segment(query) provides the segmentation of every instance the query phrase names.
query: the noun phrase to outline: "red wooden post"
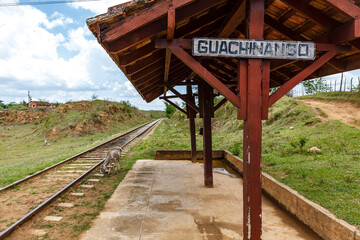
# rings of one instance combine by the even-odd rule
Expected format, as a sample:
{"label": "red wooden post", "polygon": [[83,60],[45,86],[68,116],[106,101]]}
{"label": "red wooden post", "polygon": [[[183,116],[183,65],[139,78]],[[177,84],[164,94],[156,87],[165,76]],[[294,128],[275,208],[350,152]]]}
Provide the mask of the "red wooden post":
{"label": "red wooden post", "polygon": [[204,166],[204,181],[205,187],[209,188],[213,188],[213,183],[212,160],[212,139],[211,122],[211,118],[213,115],[213,105],[214,107],[213,98],[213,88],[207,83],[203,81],[202,88],[202,100],[203,108],[202,106],[203,114],[203,144]]}
{"label": "red wooden post", "polygon": [[[196,114],[194,110],[188,106],[187,107],[188,114],[189,120],[189,125],[191,141],[191,159],[193,163],[195,163],[197,162],[196,153],[196,142],[195,123],[195,116]],[[192,86],[187,86],[187,91],[188,97],[193,99],[192,92]]]}
{"label": "red wooden post", "polygon": [[[244,212],[243,226],[244,230],[243,239],[260,240],[262,232],[261,224],[262,220],[261,215],[262,214],[261,207],[261,140],[262,126],[261,122],[262,112],[262,83],[263,77],[262,68],[263,64],[261,59],[248,59],[247,84],[246,120],[244,122],[244,150],[243,154],[244,164],[244,196],[243,194],[245,211]],[[264,21],[264,0],[251,0],[249,3],[249,20],[248,38],[260,40],[263,39]]]}

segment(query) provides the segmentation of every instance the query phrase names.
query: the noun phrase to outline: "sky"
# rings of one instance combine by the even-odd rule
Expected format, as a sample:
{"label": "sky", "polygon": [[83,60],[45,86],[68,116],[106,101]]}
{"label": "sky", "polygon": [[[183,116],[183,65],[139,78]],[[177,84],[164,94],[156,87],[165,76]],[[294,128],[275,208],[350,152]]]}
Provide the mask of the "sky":
{"label": "sky", "polygon": [[[27,94],[29,90],[33,100],[43,100],[64,103],[68,101],[89,100],[95,95],[99,99],[118,101],[128,101],[133,105],[144,110],[157,109],[164,110],[164,102],[156,100],[149,104],[145,102],[124,75],[99,44],[86,25],[86,19],[107,12],[108,7],[125,2],[124,0],[101,0],[103,1],[91,2],[11,7],[0,7],[0,99],[6,103],[13,102],[27,101]],[[0,3],[20,2],[18,0],[0,0]],[[23,3],[30,0],[19,0]]]}
{"label": "sky", "polygon": [[[86,23],[86,19],[106,12],[108,7],[125,2],[124,0],[101,0],[103,1],[46,5],[7,7],[0,7],[0,99],[6,103],[13,102],[27,101],[27,94],[29,90],[33,99],[64,103],[68,101],[91,100],[93,95],[100,99],[115,101],[128,101],[139,109],[148,110],[152,109],[163,110],[165,105],[158,99],[149,104],[145,102],[103,49],[88,29]],[[360,70],[346,73],[345,78],[349,80],[352,76],[357,81]],[[0,3],[23,2],[37,0],[0,0]],[[333,75],[326,79],[340,79],[340,75]]]}

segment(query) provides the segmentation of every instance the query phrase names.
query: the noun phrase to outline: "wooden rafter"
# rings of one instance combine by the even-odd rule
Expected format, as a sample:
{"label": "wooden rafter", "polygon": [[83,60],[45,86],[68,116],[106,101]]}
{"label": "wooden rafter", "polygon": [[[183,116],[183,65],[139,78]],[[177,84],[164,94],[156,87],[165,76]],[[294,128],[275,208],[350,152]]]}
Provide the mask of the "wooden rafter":
{"label": "wooden rafter", "polygon": [[126,35],[131,32],[144,26],[149,24],[149,23],[166,15],[168,11],[168,9],[173,8],[179,8],[188,4],[195,0],[178,0],[176,1],[166,0],[148,8],[142,12],[141,16],[133,15],[127,18],[126,24],[118,24],[104,32],[103,32],[101,37],[103,42],[111,42],[116,40]]}
{"label": "wooden rafter", "polygon": [[333,6],[338,9],[345,14],[354,19],[356,19],[360,18],[360,7],[359,7],[350,1],[348,0],[324,0],[324,1],[329,3]]}
{"label": "wooden rafter", "polygon": [[[162,6],[158,3],[141,13],[141,18],[137,15],[130,16],[127,20],[125,23],[119,24],[102,33],[102,41],[108,43],[109,52],[113,53],[117,53],[135,45],[140,41],[138,40],[149,38],[167,30],[167,18],[165,17],[169,8],[169,2],[174,2],[170,0],[165,0]],[[203,11],[204,11],[224,2],[226,0],[200,0],[196,1],[192,0],[178,0],[171,6],[178,10],[176,10],[176,16],[175,21],[180,22]],[[140,23],[133,23],[136,25],[141,25],[135,32],[132,23],[138,19]],[[153,11],[155,6],[156,6],[157,13],[153,13]],[[130,17],[134,17],[135,20],[128,20]],[[185,1],[190,4],[185,5]],[[110,32],[113,33],[110,38]],[[142,18],[147,19],[145,22]],[[187,5],[181,8],[178,7]],[[158,15],[161,18],[157,18]]]}
{"label": "wooden rafter", "polygon": [[300,12],[306,16],[308,16],[311,20],[329,30],[330,29],[334,27],[336,27],[340,25],[340,23],[335,20],[331,18],[326,16],[322,11],[315,8],[303,1],[291,0],[280,0],[283,2],[289,6],[290,6]]}
{"label": "wooden rafter", "polygon": [[182,49],[183,48],[171,46],[169,48],[172,52],[175,55],[185,64],[195,72],[203,79],[219,92],[224,96],[237,107],[240,107],[240,103],[239,98],[220,81],[191,56]]}
{"label": "wooden rafter", "polygon": [[236,28],[245,18],[246,14],[246,0],[237,0],[234,7],[233,11],[225,21],[225,23],[220,30],[218,36],[220,38],[225,38],[230,36],[230,35]]}
{"label": "wooden rafter", "polygon": [[176,104],[171,101],[166,97],[161,97],[159,98],[164,100],[176,108],[182,112],[187,115],[188,114],[185,110],[181,108]]}
{"label": "wooden rafter", "polygon": [[335,56],[338,52],[336,51],[329,51],[322,56],[318,59],[312,64],[308,67],[295,76],[285,83],[275,92],[270,96],[269,103],[269,107],[271,106],[289,91],[298,84],[322,66],[328,61]]}
{"label": "wooden rafter", "polygon": [[[176,25],[175,20],[175,10],[174,8],[170,8],[168,11],[167,16],[168,14],[167,33],[167,40],[172,40],[174,37],[175,29]],[[164,83],[168,82],[169,73],[171,60],[171,53],[167,48],[166,51],[165,61],[164,78]],[[168,88],[164,87],[164,96],[166,96],[167,89]]]}
{"label": "wooden rafter", "polygon": [[319,42],[324,42],[336,44],[340,44],[344,42],[347,42],[360,37],[360,19],[354,19],[354,20],[347,23],[328,32],[319,38],[314,41]]}
{"label": "wooden rafter", "polygon": [[223,105],[228,101],[226,100],[228,99],[224,98],[218,103],[216,104],[218,105],[214,106],[214,113],[216,111]]}
{"label": "wooden rafter", "polygon": [[194,110],[197,112],[199,112],[199,108],[195,105],[196,104],[192,102],[192,98],[191,100],[187,95],[183,95],[181,94],[176,90],[172,87],[168,85],[167,84],[168,89],[172,92],[187,104]]}

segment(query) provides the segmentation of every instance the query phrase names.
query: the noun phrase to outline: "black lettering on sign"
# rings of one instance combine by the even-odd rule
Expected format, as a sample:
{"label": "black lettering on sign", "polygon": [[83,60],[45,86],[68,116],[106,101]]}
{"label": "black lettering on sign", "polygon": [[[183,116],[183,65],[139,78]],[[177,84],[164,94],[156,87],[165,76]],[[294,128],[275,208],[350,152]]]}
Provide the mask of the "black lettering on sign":
{"label": "black lettering on sign", "polygon": [[238,54],[238,50],[234,47],[233,49],[232,45],[237,46],[239,45],[239,43],[235,41],[230,41],[229,44],[229,49],[228,49],[230,54]]}
{"label": "black lettering on sign", "polygon": [[[254,42],[253,45],[253,55],[261,55],[259,54],[263,55],[263,43],[258,43]],[[256,52],[257,50],[257,54]]]}
{"label": "black lettering on sign", "polygon": [[296,44],[288,44],[286,45],[287,51],[287,55],[290,56],[295,56],[297,52],[296,51],[297,47],[296,49]]}
{"label": "black lettering on sign", "polygon": [[213,45],[213,41],[210,40],[209,43],[209,52],[213,54],[217,54],[218,52],[218,46],[219,48],[218,44],[218,41],[215,41],[215,48],[212,47],[214,47]]}
{"label": "black lettering on sign", "polygon": [[271,55],[272,56],[273,55],[273,51],[272,48],[271,43],[267,43],[265,47],[264,55]]}
{"label": "black lettering on sign", "polygon": [[299,44],[299,47],[298,52],[299,56],[308,56],[309,54],[309,46],[305,44]]}
{"label": "black lettering on sign", "polygon": [[[249,42],[245,42],[244,44],[244,42],[240,42],[239,47],[239,54],[244,54],[242,53],[244,50],[245,54],[248,54]],[[245,45],[243,48],[243,44]]]}
{"label": "black lettering on sign", "polygon": [[281,43],[275,43],[275,55],[284,56],[285,54],[285,44],[283,43],[279,44]]}
{"label": "black lettering on sign", "polygon": [[205,38],[193,38],[193,44],[192,51],[194,56],[207,56],[222,57],[245,58],[283,59],[311,60],[315,59],[316,44],[312,42],[290,41],[266,40],[241,39]]}
{"label": "black lettering on sign", "polygon": [[201,53],[207,53],[208,49],[207,45],[208,43],[207,41],[203,40],[199,40],[198,45],[198,52]]}
{"label": "black lettering on sign", "polygon": [[220,46],[219,54],[227,54],[228,52],[227,45],[226,41],[221,41]]}

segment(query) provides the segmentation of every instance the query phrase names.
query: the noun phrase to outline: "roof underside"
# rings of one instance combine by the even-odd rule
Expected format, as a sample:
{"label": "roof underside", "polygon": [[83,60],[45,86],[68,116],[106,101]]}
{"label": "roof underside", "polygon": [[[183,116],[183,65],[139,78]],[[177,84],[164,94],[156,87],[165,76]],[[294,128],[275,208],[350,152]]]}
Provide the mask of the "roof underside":
{"label": "roof underside", "polygon": [[[155,48],[155,39],[167,38],[167,12],[163,13],[160,8],[161,4],[173,3],[169,0],[157,1],[138,0],[134,2],[129,2],[109,8],[107,13],[88,19],[87,23],[89,28],[113,60],[145,100],[149,102],[164,94],[164,79],[166,50]],[[265,16],[264,39],[269,40],[287,40],[310,41],[321,43],[332,43],[351,46],[351,50],[339,54],[311,75],[309,79],[356,69],[360,69],[360,38],[352,37],[354,33],[343,32],[350,26],[360,26],[359,22],[360,14],[356,15],[360,8],[357,7],[350,13],[336,6],[328,0],[267,0],[265,4]],[[175,8],[175,39],[189,39],[195,37],[219,37],[229,19],[239,7],[244,0],[174,0],[173,4],[187,3]],[[228,85],[235,84],[237,60],[233,58],[197,57],[196,59],[220,80]],[[313,61],[271,60],[271,87],[281,86],[292,77],[312,63]],[[193,74],[191,69],[172,54],[170,65],[168,83],[175,85],[191,76],[195,80],[199,78]],[[245,24],[243,20],[225,37],[234,38],[245,38]],[[349,4],[360,5],[360,0],[348,0]],[[321,56],[322,52],[317,52],[317,57]],[[349,34],[350,38],[346,38]]]}

